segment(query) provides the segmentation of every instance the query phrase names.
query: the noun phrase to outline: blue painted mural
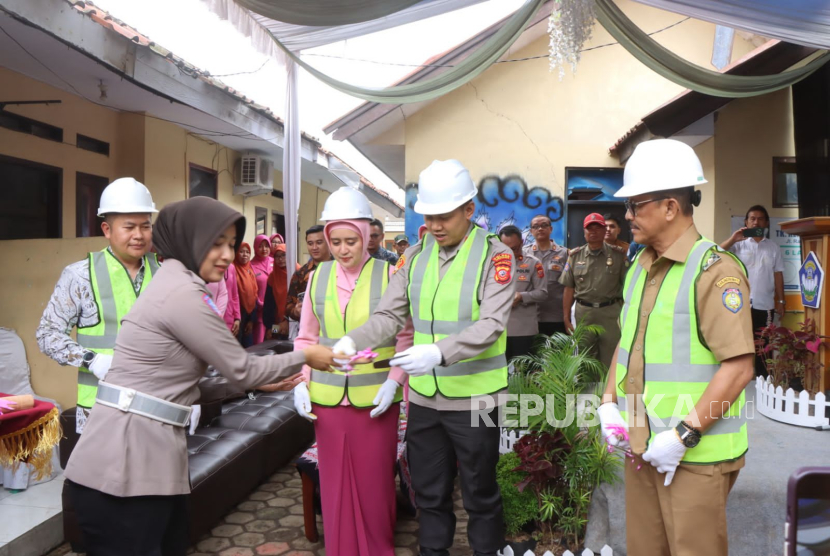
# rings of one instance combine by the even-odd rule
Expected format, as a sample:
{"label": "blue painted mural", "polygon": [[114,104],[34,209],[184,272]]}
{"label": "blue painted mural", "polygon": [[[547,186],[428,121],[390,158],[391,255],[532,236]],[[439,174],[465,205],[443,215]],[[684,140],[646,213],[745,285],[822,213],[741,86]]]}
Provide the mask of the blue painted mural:
{"label": "blue painted mural", "polygon": [[[528,187],[524,179],[516,175],[510,175],[505,177],[493,176],[486,176],[479,182],[474,220],[481,227],[495,233],[506,225],[515,225],[521,229],[526,243],[532,243],[533,239],[530,233],[530,221],[535,215],[544,214],[549,216],[552,222],[552,240],[563,245],[566,233],[565,206],[562,198],[553,196],[549,190],[540,186]],[[417,184],[410,184],[406,190],[405,231],[412,245],[418,241],[418,229],[423,223],[423,216],[416,213],[413,208],[417,198]]]}

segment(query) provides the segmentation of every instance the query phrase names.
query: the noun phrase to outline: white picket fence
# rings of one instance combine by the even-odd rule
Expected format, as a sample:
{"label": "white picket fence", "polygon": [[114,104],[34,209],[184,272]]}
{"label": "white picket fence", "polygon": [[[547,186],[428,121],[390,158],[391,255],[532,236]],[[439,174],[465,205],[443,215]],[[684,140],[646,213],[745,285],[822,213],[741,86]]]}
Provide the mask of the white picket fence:
{"label": "white picket fence", "polygon": [[512,429],[501,428],[501,432],[499,448],[499,452],[502,454],[512,452],[514,443],[529,431]]}
{"label": "white picket fence", "polygon": [[776,387],[763,377],[756,377],[756,403],[758,411],[763,415],[771,419],[788,424],[813,428],[830,428],[830,419],[826,418],[827,410],[830,406],[824,393],[819,393],[811,400],[807,391],[803,390],[797,394],[789,387],[785,393],[781,386]]}
{"label": "white picket fence", "polygon": [[[609,556],[613,556],[613,550],[606,544],[600,551],[598,555],[597,555],[592,551],[588,549],[583,550],[578,556]],[[520,555],[513,552],[512,548],[506,547],[502,553],[503,556],[537,556],[537,555],[528,550],[525,553]],[[577,556],[571,551],[568,550],[563,553],[563,556]],[[538,555],[539,556],[553,556],[550,550]]]}

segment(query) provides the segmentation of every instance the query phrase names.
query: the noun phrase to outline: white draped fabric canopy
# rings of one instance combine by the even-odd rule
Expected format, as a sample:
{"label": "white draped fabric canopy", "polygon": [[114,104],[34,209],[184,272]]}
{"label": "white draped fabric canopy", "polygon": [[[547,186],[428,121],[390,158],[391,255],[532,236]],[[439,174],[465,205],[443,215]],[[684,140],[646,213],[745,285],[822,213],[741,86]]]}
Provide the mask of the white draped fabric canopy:
{"label": "white draped fabric canopy", "polygon": [[830,3],[826,0],[634,0],[640,3],[722,25],[752,32],[767,37],[779,39],[788,42],[823,49],[830,49]]}

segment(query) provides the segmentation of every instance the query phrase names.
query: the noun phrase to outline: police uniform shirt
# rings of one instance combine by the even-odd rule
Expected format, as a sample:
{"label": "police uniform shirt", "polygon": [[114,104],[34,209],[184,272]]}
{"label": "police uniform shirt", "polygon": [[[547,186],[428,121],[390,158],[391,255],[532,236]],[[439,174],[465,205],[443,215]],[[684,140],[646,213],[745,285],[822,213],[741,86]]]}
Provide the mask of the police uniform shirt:
{"label": "police uniform shirt", "polygon": [[[497,238],[491,238],[484,275],[479,285],[480,315],[478,321],[461,332],[435,342],[443,356],[445,365],[450,365],[480,354],[496,341],[507,325],[515,292],[515,263],[512,251]],[[410,313],[408,293],[409,270],[412,259],[421,251],[422,241],[406,250],[376,310],[364,325],[348,333],[359,349],[380,345],[394,337],[403,328]],[[477,403],[477,398],[465,399],[447,399],[438,392],[432,399],[422,396],[410,389],[409,399],[412,403],[432,409],[456,411],[470,411],[470,407],[485,407],[480,404],[476,406],[470,405]],[[458,245],[448,248],[438,248],[439,272],[442,277],[451,265],[463,242]],[[511,270],[506,280],[496,274],[495,255],[508,254],[511,261]],[[485,398],[496,398],[498,403],[505,401],[497,394]]]}
{"label": "police uniform shirt", "polygon": [[601,248],[594,253],[586,243],[572,252],[560,278],[560,282],[563,286],[574,288],[574,299],[590,303],[604,303],[622,298],[622,288],[629,265],[626,255],[618,249],[607,244],[603,243]]}
{"label": "police uniform shirt", "polygon": [[551,241],[551,248],[547,250],[539,249],[537,243],[525,248],[524,252],[535,257],[542,263],[547,283],[547,295],[545,300],[538,304],[538,322],[563,322],[563,299],[564,287],[560,284],[559,279],[568,259],[568,249]]}
{"label": "police uniform shirt", "polygon": [[[715,254],[704,263],[706,270],[701,273],[696,286],[696,299],[698,326],[701,337],[718,361],[724,361],[738,356],[755,353],[749,303],[749,286],[741,266],[726,253]],[[631,351],[627,376],[615,378],[623,381],[627,397],[643,395],[644,390],[644,364],[642,344],[648,321],[648,316],[655,304],[660,287],[673,262],[684,262],[695,244],[701,236],[693,224],[687,231],[666,250],[662,257],[658,258],[652,247],[645,247],[636,264],[640,264],[647,273],[640,311],[640,319]],[[649,435],[649,428],[642,417],[643,426],[636,426],[638,412],[645,411],[640,396],[630,417],[630,441],[633,452],[639,454],[644,453]],[[744,464],[742,458],[735,463],[738,468]],[[699,469],[707,466],[693,466]]]}
{"label": "police uniform shirt", "polygon": [[512,309],[507,327],[508,335],[512,337],[525,336],[533,336],[538,334],[538,326],[537,307],[539,303],[547,299],[547,281],[542,264],[538,259],[525,253],[516,263],[515,280],[515,291],[521,293],[522,301]]}
{"label": "police uniform shirt", "polygon": [[[107,382],[185,406],[195,404],[200,397],[198,384],[209,362],[224,376],[242,389],[275,382],[299,371],[305,360],[303,352],[297,351],[277,356],[254,357],[243,349],[229,331],[202,279],[177,260],[168,258],[125,318],[117,338],[114,359],[106,378]],[[65,472],[66,478],[78,484],[115,496],[176,495],[190,493],[185,429],[97,403],[92,409],[83,434],[73,451]]]}

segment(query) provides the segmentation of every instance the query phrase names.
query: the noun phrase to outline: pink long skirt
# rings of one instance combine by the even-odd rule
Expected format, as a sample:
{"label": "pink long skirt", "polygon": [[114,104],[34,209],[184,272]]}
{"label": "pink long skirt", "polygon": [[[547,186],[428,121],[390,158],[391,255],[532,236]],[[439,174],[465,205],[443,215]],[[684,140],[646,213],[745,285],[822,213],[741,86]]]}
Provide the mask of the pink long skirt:
{"label": "pink long skirt", "polygon": [[378,418],[372,420],[369,408],[362,409],[351,406],[326,407],[314,404],[313,411],[317,417],[315,427],[318,449],[320,484],[325,548],[327,556],[394,556],[394,530],[396,519],[395,468],[398,433],[399,404],[394,404]]}

